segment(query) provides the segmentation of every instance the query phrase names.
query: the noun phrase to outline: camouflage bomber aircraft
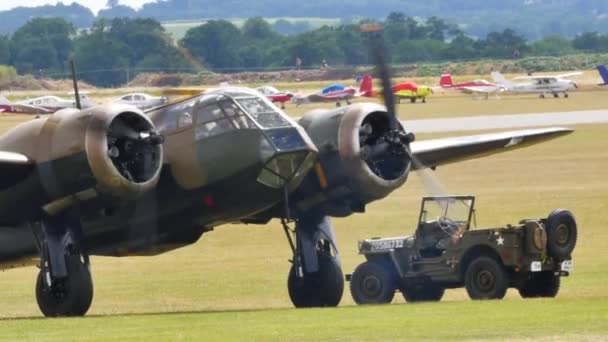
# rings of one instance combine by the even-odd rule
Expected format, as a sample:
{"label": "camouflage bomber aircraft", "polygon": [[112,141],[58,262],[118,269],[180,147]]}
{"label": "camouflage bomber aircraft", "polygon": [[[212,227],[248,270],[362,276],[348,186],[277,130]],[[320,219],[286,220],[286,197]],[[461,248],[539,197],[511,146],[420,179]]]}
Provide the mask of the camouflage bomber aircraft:
{"label": "camouflage bomber aircraft", "polygon": [[[89,268],[89,256],[154,255],[194,243],[212,227],[231,222],[264,224],[273,218],[281,218],[294,254],[288,277],[289,296],[296,307],[337,306],[342,296],[344,280],[330,217],[342,217],[363,211],[368,203],[385,197],[405,183],[411,170],[469,159],[532,144],[569,133],[568,129],[542,129],[417,142],[396,119],[393,94],[388,90],[384,97],[387,106],[371,103],[359,103],[331,110],[313,110],[295,122],[257,91],[243,88],[220,88],[144,112],[128,105],[110,104],[82,110],[66,109],[18,125],[0,137],[0,269],[38,264],[40,268],[36,284],[36,300],[44,316],[78,316],[86,313],[93,299],[93,284]],[[385,89],[391,89],[387,68],[379,55],[379,72]],[[296,229],[288,228],[293,221]]]}

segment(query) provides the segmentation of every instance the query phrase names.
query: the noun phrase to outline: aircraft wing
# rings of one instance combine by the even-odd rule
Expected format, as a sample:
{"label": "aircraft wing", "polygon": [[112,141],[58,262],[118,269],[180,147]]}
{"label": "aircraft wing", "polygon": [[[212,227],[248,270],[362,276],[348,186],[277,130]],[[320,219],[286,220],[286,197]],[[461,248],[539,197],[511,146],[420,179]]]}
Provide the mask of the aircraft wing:
{"label": "aircraft wing", "polygon": [[571,72],[573,73],[568,73],[557,75],[532,76],[522,76],[514,78],[514,80],[555,80],[561,78],[565,78],[577,76],[582,75],[582,72]]}
{"label": "aircraft wing", "polygon": [[495,92],[497,89],[493,87],[460,87],[459,90],[464,92],[467,93],[488,93]]}
{"label": "aircraft wing", "polygon": [[540,128],[538,129],[533,129],[465,136],[418,141],[413,142],[410,146],[415,162],[414,169],[419,169],[452,163],[508,151],[552,139],[573,132],[573,130],[565,128]]}
{"label": "aircraft wing", "polygon": [[13,152],[0,151],[0,188],[3,189],[13,185],[27,176],[35,167],[34,161],[22,154]]}

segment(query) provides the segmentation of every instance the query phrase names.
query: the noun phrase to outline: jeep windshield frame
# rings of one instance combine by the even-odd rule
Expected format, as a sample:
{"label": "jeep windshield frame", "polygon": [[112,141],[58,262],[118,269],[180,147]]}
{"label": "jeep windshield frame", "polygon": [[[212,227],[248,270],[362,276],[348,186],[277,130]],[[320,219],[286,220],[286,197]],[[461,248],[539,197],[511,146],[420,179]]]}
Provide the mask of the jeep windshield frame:
{"label": "jeep windshield frame", "polygon": [[418,228],[423,223],[442,217],[447,218],[461,225],[464,225],[464,230],[467,231],[470,229],[472,217],[474,213],[475,196],[470,195],[460,195],[456,196],[426,196],[422,198],[421,208],[418,223]]}

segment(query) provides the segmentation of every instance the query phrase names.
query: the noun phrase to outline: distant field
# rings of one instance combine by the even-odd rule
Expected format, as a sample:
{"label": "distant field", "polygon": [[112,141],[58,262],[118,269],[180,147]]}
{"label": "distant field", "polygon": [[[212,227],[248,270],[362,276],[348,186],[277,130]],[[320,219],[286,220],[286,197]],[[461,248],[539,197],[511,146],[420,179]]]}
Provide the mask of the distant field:
{"label": "distant field", "polygon": [[[360,307],[354,305],[347,288],[339,308],[298,310],[292,308],[285,288],[290,251],[278,221],[265,226],[221,226],[194,245],[156,257],[113,258],[93,257],[92,267],[96,290],[90,317],[74,319],[40,319],[34,296],[35,267],[0,272],[1,307],[0,340],[106,340],[110,338],[125,340],[287,341],[349,341],[430,340],[603,341],[608,339],[608,252],[606,245],[608,238],[608,179],[608,125],[579,125],[574,134],[537,146],[490,157],[439,168],[435,173],[450,193],[469,193],[477,196],[477,222],[480,227],[517,222],[521,218],[546,216],[552,209],[563,207],[573,210],[579,224],[579,239],[574,254],[575,272],[563,280],[559,298],[552,300],[524,300],[512,289],[502,301],[472,302],[463,289],[449,290],[441,303],[407,305],[398,294],[393,305]],[[373,236],[391,236],[413,233],[420,197],[426,193],[418,176],[412,173],[407,184],[387,198],[368,207],[367,213],[334,220],[345,273],[349,273],[364,259],[356,253],[357,240]],[[538,99],[533,96],[507,96],[499,100],[472,100],[468,96],[436,94],[427,104],[401,104],[398,109],[404,118],[482,114],[608,108],[607,91],[574,92],[570,99]],[[25,118],[13,116],[0,116],[0,130],[4,130]],[[290,112],[299,115],[304,109],[289,107]],[[441,135],[418,135],[419,141]]]}
{"label": "distant field", "polygon": [[[174,39],[178,40],[183,38],[189,29],[203,24],[211,19],[202,19],[198,20],[184,20],[163,22],[162,24],[166,31],[172,35]],[[313,29],[326,25],[335,25],[339,23],[341,19],[334,18],[304,17],[280,17],[276,18],[264,18],[268,23],[273,24],[279,20],[285,20],[291,23],[297,23],[308,22]],[[247,18],[229,18],[228,20],[239,27],[243,25]]]}

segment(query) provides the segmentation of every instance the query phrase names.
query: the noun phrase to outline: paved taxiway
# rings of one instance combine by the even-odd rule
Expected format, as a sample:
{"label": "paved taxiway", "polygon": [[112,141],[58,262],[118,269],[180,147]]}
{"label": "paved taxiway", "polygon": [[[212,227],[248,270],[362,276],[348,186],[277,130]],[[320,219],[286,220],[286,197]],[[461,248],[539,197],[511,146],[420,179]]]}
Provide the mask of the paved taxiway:
{"label": "paved taxiway", "polygon": [[604,110],[579,111],[565,112],[552,112],[529,114],[495,115],[489,116],[478,116],[437,119],[407,120],[402,122],[406,130],[416,133],[447,132],[513,128],[584,124],[601,123],[608,123],[608,109]]}

